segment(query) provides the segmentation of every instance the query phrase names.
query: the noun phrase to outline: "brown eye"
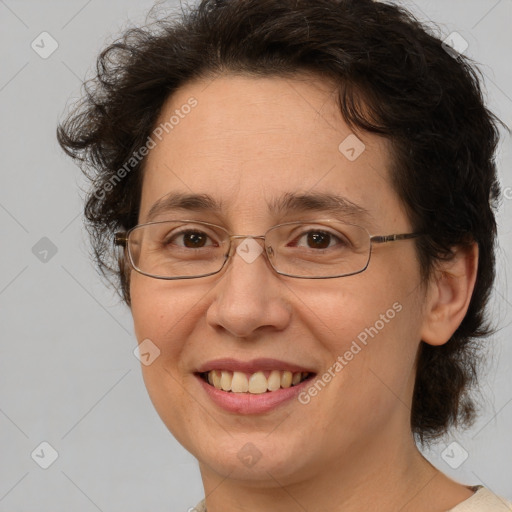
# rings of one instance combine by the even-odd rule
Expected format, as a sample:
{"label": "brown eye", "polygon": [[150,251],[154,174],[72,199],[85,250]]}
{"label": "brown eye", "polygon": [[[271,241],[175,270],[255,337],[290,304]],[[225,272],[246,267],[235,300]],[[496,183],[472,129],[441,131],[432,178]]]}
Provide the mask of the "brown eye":
{"label": "brown eye", "polygon": [[210,236],[204,232],[197,230],[192,230],[191,229],[179,231],[178,233],[174,232],[170,233],[165,239],[164,244],[166,246],[174,245],[174,246],[192,249],[198,249],[206,247],[210,247],[214,245],[211,240]]}
{"label": "brown eye", "polygon": [[328,248],[331,240],[331,235],[327,233],[323,232],[311,232],[307,234],[307,242],[309,247],[323,249]]}
{"label": "brown eye", "polygon": [[183,243],[185,247],[192,248],[199,248],[204,246],[206,242],[208,237],[204,233],[196,232],[189,232],[184,234],[183,235]]}
{"label": "brown eye", "polygon": [[321,250],[335,247],[340,248],[346,247],[347,243],[344,238],[328,231],[313,229],[304,232],[293,240],[289,245],[300,248],[313,249]]}

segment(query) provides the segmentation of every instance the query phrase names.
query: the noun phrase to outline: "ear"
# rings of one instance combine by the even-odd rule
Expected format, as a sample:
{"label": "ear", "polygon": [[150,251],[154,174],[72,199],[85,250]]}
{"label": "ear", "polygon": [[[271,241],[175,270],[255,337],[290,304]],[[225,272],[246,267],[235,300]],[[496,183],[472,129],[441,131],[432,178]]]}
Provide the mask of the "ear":
{"label": "ear", "polygon": [[468,247],[457,247],[453,249],[454,255],[449,261],[440,261],[429,284],[421,334],[423,341],[431,345],[441,345],[447,342],[462,322],[469,306],[476,280],[478,265],[478,246],[476,242]]}

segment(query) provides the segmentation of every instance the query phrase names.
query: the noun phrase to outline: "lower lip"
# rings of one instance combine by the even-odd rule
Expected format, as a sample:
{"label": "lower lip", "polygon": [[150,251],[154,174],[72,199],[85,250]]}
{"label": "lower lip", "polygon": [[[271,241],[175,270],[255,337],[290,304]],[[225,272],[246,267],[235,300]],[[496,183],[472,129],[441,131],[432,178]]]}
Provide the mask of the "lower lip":
{"label": "lower lip", "polygon": [[205,391],[215,404],[227,411],[240,414],[253,414],[264,413],[274,409],[280,405],[285,403],[296,397],[302,390],[310,384],[311,377],[297,385],[287,388],[281,388],[275,391],[258,394],[228,392],[218,389],[207,383],[199,376],[199,375],[195,375]]}

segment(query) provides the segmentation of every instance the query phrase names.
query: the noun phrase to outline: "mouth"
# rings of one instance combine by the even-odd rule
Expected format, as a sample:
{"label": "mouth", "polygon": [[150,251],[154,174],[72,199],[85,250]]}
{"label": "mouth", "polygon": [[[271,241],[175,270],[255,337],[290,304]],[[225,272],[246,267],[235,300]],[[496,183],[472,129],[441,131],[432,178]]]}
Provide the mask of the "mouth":
{"label": "mouth", "polygon": [[305,381],[313,378],[316,373],[308,372],[292,372],[288,370],[262,370],[251,373],[218,369],[205,372],[198,372],[197,375],[205,382],[216,389],[235,394],[257,394],[272,393],[280,389],[284,389],[297,386]]}
{"label": "mouth", "polygon": [[298,363],[270,358],[258,358],[247,361],[243,361],[230,358],[219,358],[204,363],[195,370],[194,374],[207,396],[215,406],[231,414],[240,415],[251,415],[268,414],[281,407],[290,406],[298,402],[294,400],[316,375],[314,368],[302,366]]}

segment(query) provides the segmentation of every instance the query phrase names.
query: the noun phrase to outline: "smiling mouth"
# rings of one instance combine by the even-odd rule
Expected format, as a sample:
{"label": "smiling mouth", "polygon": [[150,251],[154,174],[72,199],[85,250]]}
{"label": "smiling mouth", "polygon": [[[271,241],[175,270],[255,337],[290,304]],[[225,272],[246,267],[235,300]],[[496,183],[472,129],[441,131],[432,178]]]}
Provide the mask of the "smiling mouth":
{"label": "smiling mouth", "polygon": [[313,377],[316,374],[309,372],[296,372],[276,370],[266,371],[258,371],[251,374],[237,371],[233,372],[225,370],[213,370],[197,374],[206,382],[217,389],[233,393],[243,393],[258,394],[267,393],[295,386]]}

